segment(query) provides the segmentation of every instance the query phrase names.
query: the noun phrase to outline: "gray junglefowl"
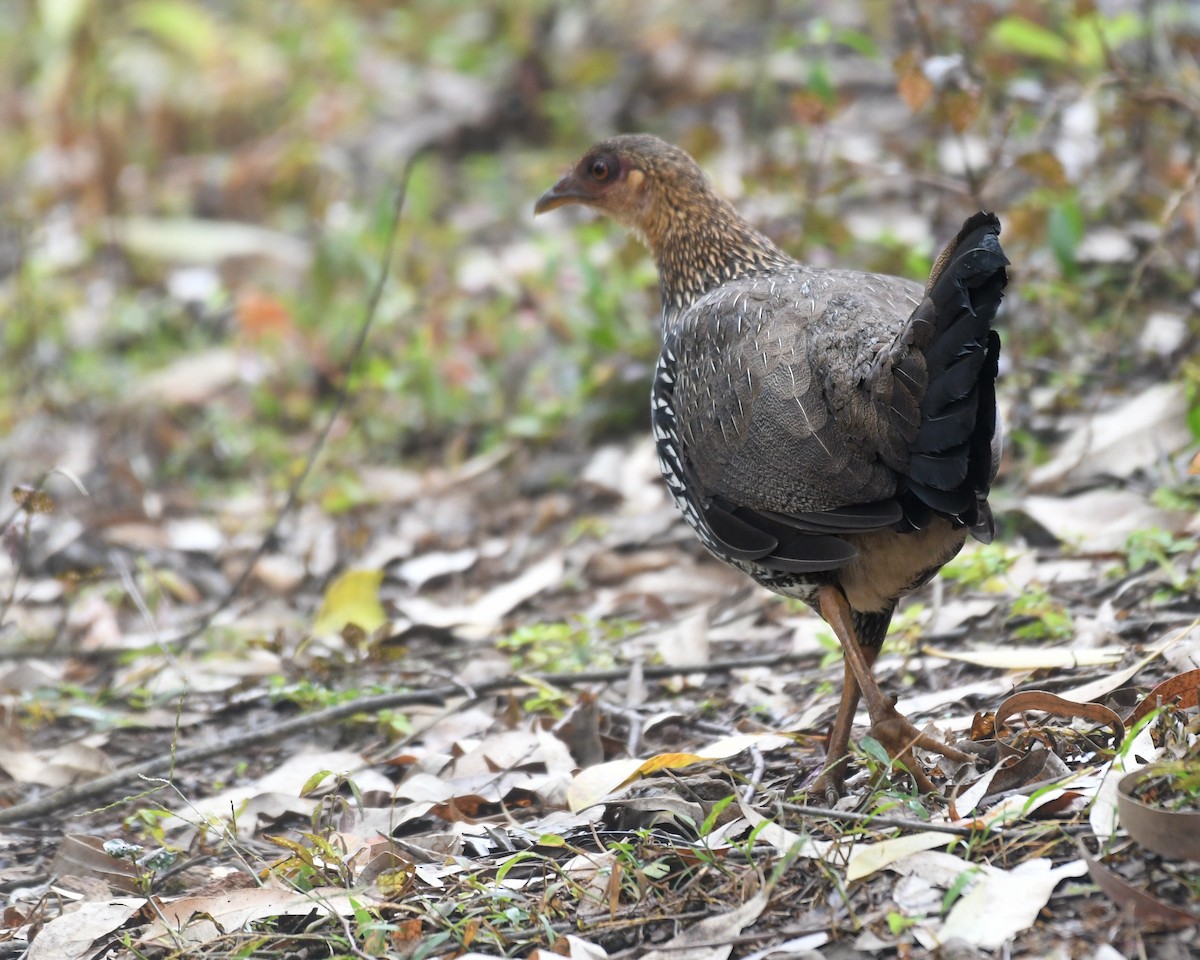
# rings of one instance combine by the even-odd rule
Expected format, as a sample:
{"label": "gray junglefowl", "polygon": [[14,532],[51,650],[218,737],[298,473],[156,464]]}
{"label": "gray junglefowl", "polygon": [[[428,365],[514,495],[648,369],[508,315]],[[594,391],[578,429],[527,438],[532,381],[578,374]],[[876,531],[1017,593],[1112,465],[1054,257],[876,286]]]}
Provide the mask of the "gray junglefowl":
{"label": "gray junglefowl", "polygon": [[913,745],[962,762],[967,755],[918,731],[882,692],[871,672],[899,597],[927,582],[961,549],[968,534],[988,543],[994,530],[987,498],[1002,445],[994,392],[1000,341],[992,325],[1007,279],[996,216],[974,213],[941,254],[926,285],[886,275],[807,266],[784,253],[717,194],[691,155],[651,135],[621,135],[598,143],[534,205],[539,214],[573,203],[597,209],[633,231],[653,253],[661,284],[663,345],[653,378],[651,416],[660,467],[674,501],[709,551],[776,593],[803,600],[829,622],[845,654],[844,687],[828,741],[826,765],[812,789],[830,799],[842,791],[852,722],[861,693],[869,713],[872,735],[911,772],[922,791],[933,786],[911,753]]}

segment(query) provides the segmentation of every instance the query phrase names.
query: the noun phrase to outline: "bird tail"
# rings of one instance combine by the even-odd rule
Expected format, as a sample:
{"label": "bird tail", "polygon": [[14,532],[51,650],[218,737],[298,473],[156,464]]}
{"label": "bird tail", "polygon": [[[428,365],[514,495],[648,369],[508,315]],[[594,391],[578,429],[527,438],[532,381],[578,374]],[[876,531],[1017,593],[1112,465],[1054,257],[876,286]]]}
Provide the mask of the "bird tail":
{"label": "bird tail", "polygon": [[965,524],[983,543],[991,540],[994,522],[986,498],[998,465],[1003,436],[996,412],[995,386],[1001,340],[992,325],[1007,282],[1006,259],[999,242],[1000,224],[995,214],[980,212],[968,218],[956,238],[945,248],[934,265],[924,299],[914,315],[914,321],[924,321],[922,350],[927,368],[927,387],[922,399],[920,425],[910,453],[907,475],[911,519],[920,524],[920,515],[935,512]]}

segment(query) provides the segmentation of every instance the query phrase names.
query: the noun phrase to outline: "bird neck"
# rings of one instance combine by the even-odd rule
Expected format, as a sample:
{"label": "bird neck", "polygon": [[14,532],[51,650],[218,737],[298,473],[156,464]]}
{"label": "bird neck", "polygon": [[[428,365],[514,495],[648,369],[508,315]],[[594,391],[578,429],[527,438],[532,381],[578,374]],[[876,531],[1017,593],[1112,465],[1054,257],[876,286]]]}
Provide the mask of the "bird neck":
{"label": "bird neck", "polygon": [[791,259],[738,214],[731,204],[711,192],[689,196],[664,205],[659,215],[645,225],[645,238],[654,255],[659,275],[664,319],[668,329],[675,318],[710,290],[735,279],[792,263]]}

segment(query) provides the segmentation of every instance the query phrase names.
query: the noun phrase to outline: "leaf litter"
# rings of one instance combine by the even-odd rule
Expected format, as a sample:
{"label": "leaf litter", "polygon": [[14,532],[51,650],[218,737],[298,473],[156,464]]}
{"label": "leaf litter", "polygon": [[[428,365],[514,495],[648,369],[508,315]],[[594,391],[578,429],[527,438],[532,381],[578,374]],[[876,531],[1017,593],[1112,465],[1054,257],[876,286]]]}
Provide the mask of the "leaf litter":
{"label": "leaf litter", "polygon": [[[1195,513],[1151,494],[1198,470],[1185,384],[1158,383],[1151,363],[1128,395],[1080,400],[1064,388],[1005,399],[1019,427],[1037,435],[1053,412],[1044,464],[1011,464],[1000,511],[1014,563],[980,547],[961,558],[984,573],[961,573],[913,598],[877,669],[905,712],[969,737],[984,759],[980,769],[933,766],[945,803],[920,797],[864,743],[845,800],[832,810],[792,802],[815,774],[842,671],[819,619],[757,590],[701,554],[667,501],[646,438],[552,452],[508,440],[441,466],[356,465],[353,509],[314,493],[270,529],[282,498],[266,484],[211,497],[143,468],[170,459],[180,433],[226,402],[245,419],[255,384],[278,383],[290,355],[262,345],[271,329],[301,343],[280,301],[245,289],[232,310],[244,340],[186,352],[137,376],[119,409],[63,418],[37,410],[0,447],[0,462],[29,480],[57,465],[65,471],[15,491],[0,564],[3,622],[19,663],[0,677],[7,731],[0,753],[0,877],[8,898],[0,940],[47,959],[135,949],[157,956],[226,956],[268,932],[294,947],[322,923],[339,936],[353,922],[367,955],[528,955],[756,956],[827,949],[830,958],[887,949],[909,957],[956,942],[1022,956],[1067,956],[1101,932],[1140,946],[1143,922],[1182,928],[1172,946],[1195,948],[1195,886],[1120,818],[1121,783],[1160,760],[1196,761],[1195,671],[1200,668]],[[309,241],[232,219],[132,216],[104,224],[131,262],[164,261],[170,295],[194,305],[241,271],[285,283],[313,263]],[[399,138],[423,142],[488,113],[490,83],[417,67],[419,92]],[[530,280],[551,265],[540,244],[509,238],[465,253],[452,271],[467,292],[545,299]],[[740,68],[737,59],[684,33],[647,32],[654,83],[718,92]],[[1026,166],[1047,181],[1079,176],[1095,161],[1096,141],[1065,124],[1061,141]],[[954,65],[910,51],[900,93],[918,111],[956,83]],[[873,243],[895,232],[898,203],[841,197],[848,231]],[[1125,224],[1095,232],[1071,254],[1078,263],[1128,263],[1143,240]],[[826,127],[834,155],[883,156],[889,132],[863,143],[855,103]],[[968,176],[988,146],[977,136],[943,138],[943,174]],[[996,34],[1019,51],[1060,49],[1033,25],[1009,22]],[[108,854],[112,838],[171,848],[175,866]],[[213,470],[237,470],[235,434],[212,443]],[[1187,344],[1177,324],[1147,347],[1159,361]],[[970,97],[947,103],[947,120],[959,135],[975,109]],[[362,150],[394,163],[395,141],[377,135]],[[45,261],[66,271],[85,248],[78,242]],[[910,214],[900,227],[920,243],[931,224]],[[730,151],[725,178],[755,177]],[[796,94],[795,116],[830,109]],[[1130,537],[1156,530],[1135,565]],[[862,59],[838,58],[837,69],[873,73]],[[325,346],[303,344],[322,377]],[[383,87],[396,77],[366,56]],[[568,48],[582,22],[554,34]],[[1097,109],[1080,93],[1076,121]]]}

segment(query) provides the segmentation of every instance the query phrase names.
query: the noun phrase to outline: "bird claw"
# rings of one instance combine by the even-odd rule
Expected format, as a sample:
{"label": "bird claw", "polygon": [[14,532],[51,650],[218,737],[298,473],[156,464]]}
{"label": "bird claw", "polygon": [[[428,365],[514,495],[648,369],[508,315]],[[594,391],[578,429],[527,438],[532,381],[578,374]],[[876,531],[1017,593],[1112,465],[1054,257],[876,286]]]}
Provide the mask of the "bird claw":
{"label": "bird claw", "polygon": [[[912,751],[916,747],[960,763],[974,764],[976,758],[919,730],[915,725],[895,709],[895,700],[889,698],[884,714],[872,724],[868,732],[884,749],[896,765],[904,769],[912,778],[920,793],[937,793],[937,789]],[[809,793],[821,797],[828,807],[833,807],[844,794],[847,758],[843,757],[829,762],[809,789]]]}
{"label": "bird claw", "polygon": [[893,761],[906,770],[912,777],[921,793],[936,792],[936,788],[911,751],[916,747],[960,763],[973,763],[972,758],[961,750],[917,729],[914,724],[896,710],[893,701],[887,705],[885,714],[874,721],[868,733],[881,744]]}

